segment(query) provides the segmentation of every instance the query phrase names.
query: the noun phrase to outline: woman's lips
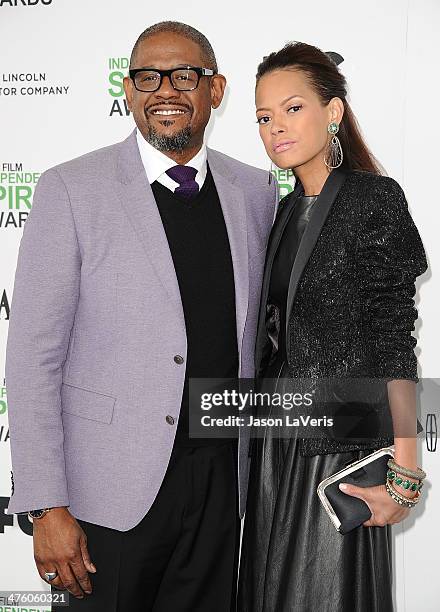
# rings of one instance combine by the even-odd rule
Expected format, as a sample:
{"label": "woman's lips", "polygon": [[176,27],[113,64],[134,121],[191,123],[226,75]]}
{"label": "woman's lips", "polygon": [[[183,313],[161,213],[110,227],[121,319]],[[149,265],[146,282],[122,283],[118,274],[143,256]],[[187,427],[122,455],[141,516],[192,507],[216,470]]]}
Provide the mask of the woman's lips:
{"label": "woman's lips", "polygon": [[296,141],[292,141],[290,140],[288,141],[282,141],[273,145],[273,151],[276,152],[281,152],[290,149],[295,143],[296,145]]}

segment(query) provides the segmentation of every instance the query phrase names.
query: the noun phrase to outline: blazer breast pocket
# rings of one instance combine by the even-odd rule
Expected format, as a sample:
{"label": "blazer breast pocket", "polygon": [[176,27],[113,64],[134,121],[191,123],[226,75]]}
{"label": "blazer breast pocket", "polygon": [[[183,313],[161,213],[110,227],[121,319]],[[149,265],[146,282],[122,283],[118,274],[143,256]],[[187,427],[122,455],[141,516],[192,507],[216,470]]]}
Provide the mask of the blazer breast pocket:
{"label": "blazer breast pocket", "polygon": [[61,386],[61,400],[62,412],[92,420],[106,423],[110,423],[112,419],[116,397],[108,395],[95,391],[79,387],[63,382]]}

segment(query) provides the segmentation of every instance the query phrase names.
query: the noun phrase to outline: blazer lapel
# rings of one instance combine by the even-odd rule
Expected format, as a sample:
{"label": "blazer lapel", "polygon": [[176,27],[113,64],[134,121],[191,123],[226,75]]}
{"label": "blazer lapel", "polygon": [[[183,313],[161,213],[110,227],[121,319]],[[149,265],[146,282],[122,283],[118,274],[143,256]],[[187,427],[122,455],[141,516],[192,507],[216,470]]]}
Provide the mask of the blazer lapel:
{"label": "blazer lapel", "polygon": [[293,303],[299,282],[304,269],[311,255],[333,203],[347,176],[347,172],[339,168],[335,168],[327,178],[319,195],[313,206],[311,215],[303,234],[291,272],[288,291],[286,311],[286,347],[289,347],[288,340],[288,325]]}
{"label": "blazer lapel", "polygon": [[[304,232],[293,264],[289,282],[286,309],[286,347],[288,347],[288,324],[292,307],[299,282],[305,266],[311,255],[332,205],[347,175],[345,170],[338,168],[333,170],[327,178],[321,191],[313,207],[312,213]],[[264,274],[257,331],[255,358],[255,370],[258,374],[262,355],[267,336],[265,328],[266,320],[266,305],[268,297],[273,261],[285,227],[295,204],[295,199],[304,193],[302,184],[298,180],[284,210],[279,211],[274,223],[269,241]]]}
{"label": "blazer lapel", "polygon": [[118,194],[121,204],[142,244],[147,258],[180,314],[184,322],[184,317],[179,288],[171,253],[166,235],[157,205],[141,159],[134,130],[130,135],[121,145],[117,171],[118,179]]}
{"label": "blazer lapel", "polygon": [[[157,205],[141,159],[136,140],[135,129],[121,145],[117,171],[118,181],[118,194],[121,204],[142,244],[149,262],[153,267],[157,275],[179,312],[184,323],[184,315],[178,282],[168,242]],[[234,275],[238,347],[240,355],[248,305],[249,280],[248,266],[247,229],[244,195],[240,187],[233,183],[236,178],[224,164],[219,155],[208,147],[207,152],[208,161],[218,193],[230,244]]]}
{"label": "blazer lapel", "polygon": [[236,176],[231,174],[230,168],[227,168],[217,152],[207,147],[207,159],[217,190],[227,230],[231,251],[235,288],[237,339],[241,365],[241,349],[248,306],[249,280],[246,209],[243,192],[241,188],[234,183]]}
{"label": "blazer lapel", "polygon": [[265,325],[266,321],[266,303],[268,298],[272,268],[276,252],[286,225],[290,217],[290,215],[294,207],[296,198],[304,191],[301,183],[298,180],[293,191],[289,197],[277,211],[273,226],[269,237],[266,255],[262,285],[260,303],[257,330],[255,357],[255,369],[257,373],[266,337]]}

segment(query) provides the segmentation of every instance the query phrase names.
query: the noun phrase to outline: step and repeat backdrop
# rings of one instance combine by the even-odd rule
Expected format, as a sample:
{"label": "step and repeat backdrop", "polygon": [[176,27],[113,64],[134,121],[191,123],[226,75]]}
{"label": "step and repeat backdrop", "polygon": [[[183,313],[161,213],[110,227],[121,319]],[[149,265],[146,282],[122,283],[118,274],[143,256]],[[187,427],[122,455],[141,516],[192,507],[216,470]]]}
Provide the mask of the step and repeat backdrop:
{"label": "step and repeat backdrop", "polygon": [[[143,0],[105,0],[0,0],[0,590],[48,590],[48,585],[39,578],[33,559],[32,524],[25,515],[5,515],[11,491],[7,389],[4,378],[5,348],[18,247],[39,176],[45,169],[91,150],[125,139],[135,124],[126,106],[122,85],[132,47],[139,33],[152,24],[169,18],[193,25],[209,38],[216,53],[220,70],[229,82],[221,108],[214,112],[205,137],[210,146],[256,166],[269,169],[270,165],[258,135],[253,98],[256,68],[262,57],[290,40],[305,41],[342,56],[340,67],[349,81],[350,101],[369,145],[388,173],[402,184],[426,249],[430,266],[428,272],[418,279],[417,306],[420,314],[416,329],[420,370],[419,397],[429,396],[431,401],[419,402],[419,461],[428,475],[422,501],[407,520],[393,528],[393,564],[395,603],[397,612],[440,611],[440,589],[437,574],[440,543],[437,524],[440,513],[440,449],[435,435],[440,418],[437,393],[439,332],[438,313],[440,246],[437,234],[440,218],[437,182],[439,174],[438,151],[440,140],[438,104],[440,90],[438,82],[440,7],[438,0],[349,0],[270,3],[188,0],[184,3],[148,3]],[[283,196],[292,188],[292,175],[276,170]],[[33,440],[34,461],[39,462],[39,440]],[[27,606],[15,610],[50,610],[49,606]],[[0,612],[9,609],[0,602]]]}

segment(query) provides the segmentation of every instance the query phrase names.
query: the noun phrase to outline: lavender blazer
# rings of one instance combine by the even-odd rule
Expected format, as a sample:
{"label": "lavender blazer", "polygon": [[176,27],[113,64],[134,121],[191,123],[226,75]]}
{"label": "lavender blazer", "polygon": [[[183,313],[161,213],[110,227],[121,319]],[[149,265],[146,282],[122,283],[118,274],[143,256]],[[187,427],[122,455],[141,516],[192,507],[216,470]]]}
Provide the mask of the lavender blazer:
{"label": "lavender blazer", "polygon": [[[8,398],[13,487],[7,514],[48,506],[68,506],[71,513],[79,519],[123,531],[133,528],[150,509],[164,477],[174,442],[184,382],[187,346],[183,311],[176,274],[163,225],[143,166],[133,131],[127,139],[44,171],[36,187],[33,204],[25,224],[19,250],[10,314],[5,373]],[[240,377],[254,376],[254,348],[261,283],[267,242],[278,199],[277,182],[268,183],[267,173],[208,148],[208,161],[217,188],[229,236],[234,272]],[[244,515],[249,468],[247,431],[241,431],[238,465],[240,516]],[[184,358],[183,364],[174,361],[176,354]]]}

